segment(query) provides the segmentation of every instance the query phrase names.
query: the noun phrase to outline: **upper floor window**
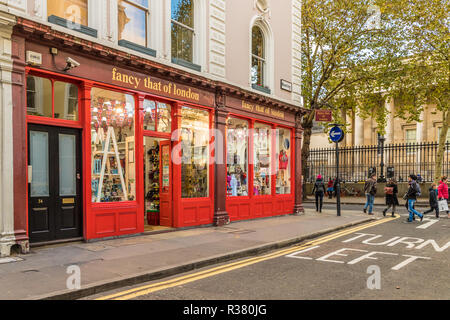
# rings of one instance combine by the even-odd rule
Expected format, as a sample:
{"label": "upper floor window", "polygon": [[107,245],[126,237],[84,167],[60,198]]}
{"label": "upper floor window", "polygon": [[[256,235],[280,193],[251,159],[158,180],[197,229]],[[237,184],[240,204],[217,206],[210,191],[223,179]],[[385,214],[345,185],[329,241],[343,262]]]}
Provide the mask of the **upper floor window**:
{"label": "upper floor window", "polygon": [[149,7],[148,0],[119,0],[118,5],[118,22],[119,40],[125,40],[142,46],[147,47]]}
{"label": "upper floor window", "polygon": [[194,38],[195,34],[194,23],[194,5],[192,0],[172,0],[171,5],[171,43],[172,57],[173,59],[182,60],[192,63],[194,62]]}
{"label": "upper floor window", "polygon": [[[440,137],[442,129],[442,127],[440,127],[439,126],[438,131],[437,141],[440,142]],[[448,130],[447,134],[446,143],[450,143],[450,130]]]}
{"label": "upper floor window", "polygon": [[405,134],[406,132],[406,138],[405,136],[406,143],[416,143],[417,141],[417,133],[416,129],[406,129]]}
{"label": "upper floor window", "polygon": [[262,31],[260,27],[254,26],[252,29],[252,70],[251,68],[252,85],[256,85],[262,87],[266,86],[265,85],[266,61],[266,48],[264,36]]}
{"label": "upper floor window", "polygon": [[47,0],[47,12],[49,17],[54,16],[59,17],[76,24],[87,26],[88,24],[88,0]]}

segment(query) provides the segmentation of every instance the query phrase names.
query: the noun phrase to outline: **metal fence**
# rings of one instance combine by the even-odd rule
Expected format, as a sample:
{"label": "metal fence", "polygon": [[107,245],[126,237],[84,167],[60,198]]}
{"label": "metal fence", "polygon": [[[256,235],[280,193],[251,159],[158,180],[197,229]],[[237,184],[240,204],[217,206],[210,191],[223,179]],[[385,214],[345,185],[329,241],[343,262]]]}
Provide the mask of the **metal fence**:
{"label": "metal fence", "polygon": [[[381,146],[371,146],[339,147],[339,169],[341,179],[346,182],[361,182],[366,180],[369,174],[370,170],[374,170],[378,177],[381,175],[382,161],[383,159],[383,173],[384,177],[389,177],[387,171],[393,171],[393,177],[396,181],[401,182],[407,181],[408,176],[413,173],[420,176],[423,182],[432,182],[434,179],[436,156],[438,151],[438,143],[433,142],[429,143],[399,144],[392,144]],[[308,174],[306,178],[306,182],[314,182],[319,173],[327,180],[336,176],[336,157],[335,148],[320,148],[318,149],[311,149],[308,161]],[[442,174],[448,176],[450,167],[450,142],[446,142],[443,164]]]}

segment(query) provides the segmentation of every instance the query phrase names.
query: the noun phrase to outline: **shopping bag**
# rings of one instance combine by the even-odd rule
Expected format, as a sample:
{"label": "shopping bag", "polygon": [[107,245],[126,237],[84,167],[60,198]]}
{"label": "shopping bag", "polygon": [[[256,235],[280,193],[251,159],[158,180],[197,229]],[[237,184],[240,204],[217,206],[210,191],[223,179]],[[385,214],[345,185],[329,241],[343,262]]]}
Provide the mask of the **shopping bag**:
{"label": "shopping bag", "polygon": [[438,202],[439,212],[446,211],[450,210],[448,209],[448,205],[447,200],[443,199],[445,200],[439,200]]}

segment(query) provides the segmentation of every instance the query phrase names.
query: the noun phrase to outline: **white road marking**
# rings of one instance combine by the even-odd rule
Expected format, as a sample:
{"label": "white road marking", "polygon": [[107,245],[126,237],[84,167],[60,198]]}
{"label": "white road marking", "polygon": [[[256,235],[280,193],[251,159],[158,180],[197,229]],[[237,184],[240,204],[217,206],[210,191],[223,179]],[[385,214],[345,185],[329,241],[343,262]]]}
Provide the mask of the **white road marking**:
{"label": "white road marking", "polygon": [[428,221],[427,223],[423,223],[419,226],[415,228],[422,229],[426,229],[436,223],[440,221],[437,219],[424,218],[423,221]]}
{"label": "white road marking", "polygon": [[302,250],[298,251],[288,255],[285,257],[294,258],[309,260],[310,260],[314,259],[309,257],[305,257],[297,256],[297,255],[301,253],[307,252],[316,248],[317,248],[321,246],[315,246]]}

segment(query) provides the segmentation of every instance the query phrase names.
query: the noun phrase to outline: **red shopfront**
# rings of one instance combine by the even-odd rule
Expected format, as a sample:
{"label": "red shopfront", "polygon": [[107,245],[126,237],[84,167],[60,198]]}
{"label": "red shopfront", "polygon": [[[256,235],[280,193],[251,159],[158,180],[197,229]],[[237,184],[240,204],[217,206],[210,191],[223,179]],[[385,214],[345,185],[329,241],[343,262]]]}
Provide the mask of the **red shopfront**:
{"label": "red shopfront", "polygon": [[226,160],[227,186],[226,208],[231,221],[242,220],[290,214],[294,212],[296,185],[295,172],[295,158],[296,154],[295,135],[295,115],[279,109],[262,105],[257,102],[249,102],[245,100],[227,97],[226,143],[227,147]]}
{"label": "red shopfront", "polygon": [[[16,200],[26,202],[25,232],[31,242],[46,242],[82,238],[86,240],[119,236],[164,228],[178,228],[212,224],[214,215],[214,153],[212,131],[214,124],[214,93],[138,72],[132,69],[120,68],[61,50],[55,58],[50,55],[48,47],[31,42],[26,44],[26,49],[43,54],[43,65],[39,68],[25,67],[24,85],[20,92],[25,106],[23,111],[25,126],[15,126],[16,136],[24,137],[17,144],[25,146],[27,162],[15,168],[26,176],[27,194],[16,188]],[[81,66],[64,74],[53,66],[63,65],[68,56],[80,62]],[[20,159],[24,155],[16,151],[15,157]]]}
{"label": "red shopfront", "polygon": [[[296,213],[302,210],[301,201],[300,151],[302,130],[298,124],[302,113],[299,108],[231,86],[123,53],[87,42],[83,47],[63,34],[37,26],[17,30],[13,37],[14,71],[13,75],[14,187],[14,207],[16,239],[20,241],[43,242],[79,239],[87,240],[122,236],[162,228],[177,228],[226,223],[231,221]],[[42,64],[38,67],[27,66],[25,62],[26,51],[42,54]],[[53,56],[44,35],[64,39],[55,43],[59,53]],[[81,65],[68,71],[62,71],[69,56]]]}

